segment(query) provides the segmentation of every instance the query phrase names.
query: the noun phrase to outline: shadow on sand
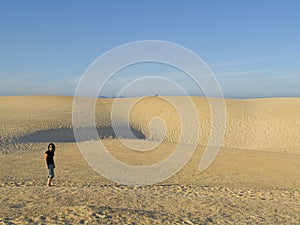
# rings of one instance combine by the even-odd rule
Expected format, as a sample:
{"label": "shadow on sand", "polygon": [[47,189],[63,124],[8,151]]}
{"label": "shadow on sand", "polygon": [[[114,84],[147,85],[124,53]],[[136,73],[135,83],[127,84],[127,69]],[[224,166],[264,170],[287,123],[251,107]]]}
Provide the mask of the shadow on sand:
{"label": "shadow on sand", "polygon": [[95,132],[94,128],[76,128],[76,134],[77,138],[75,139],[74,133],[72,128],[65,128],[53,129],[37,131],[31,134],[22,137],[18,139],[18,143],[27,143],[50,142],[74,142],[78,141],[79,142],[109,138],[113,138],[136,139],[145,139],[145,135],[142,133],[130,127],[119,127],[114,129],[111,127],[107,127],[105,128],[96,128],[97,132]]}

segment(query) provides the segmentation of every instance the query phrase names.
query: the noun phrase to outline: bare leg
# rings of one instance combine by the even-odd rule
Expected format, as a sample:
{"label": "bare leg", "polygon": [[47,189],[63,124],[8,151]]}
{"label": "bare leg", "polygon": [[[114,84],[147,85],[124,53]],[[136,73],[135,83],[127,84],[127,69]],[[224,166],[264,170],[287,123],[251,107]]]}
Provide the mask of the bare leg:
{"label": "bare leg", "polygon": [[52,178],[48,178],[47,182],[47,186],[51,186],[51,182]]}

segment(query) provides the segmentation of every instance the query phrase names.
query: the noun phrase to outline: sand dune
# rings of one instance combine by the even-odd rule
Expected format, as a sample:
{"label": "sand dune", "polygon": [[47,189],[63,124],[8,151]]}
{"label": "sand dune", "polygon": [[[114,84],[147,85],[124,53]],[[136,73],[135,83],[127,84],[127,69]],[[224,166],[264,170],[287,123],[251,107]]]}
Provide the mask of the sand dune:
{"label": "sand dune", "polygon": [[[226,99],[226,134],[220,147],[262,150],[279,151],[289,151],[295,153],[299,153],[300,145],[300,99],[294,98],[289,99],[262,99],[240,100]],[[13,142],[21,137],[21,139],[38,131],[42,131],[51,129],[72,128],[72,109],[73,97],[35,96],[33,97],[0,97],[1,121],[1,129],[0,138],[1,144]],[[115,123],[121,127],[126,125],[126,118],[127,114],[129,118],[129,125],[147,139],[159,141],[163,138],[164,142],[177,143],[182,130],[180,116],[177,109],[168,102],[174,99],[184,104],[186,98],[182,97],[147,97],[137,102],[128,113],[125,108],[133,99],[118,99],[119,108],[115,116],[119,120]],[[200,97],[193,97],[192,99],[197,110],[200,128],[199,133],[199,138],[193,136],[193,131],[197,128],[194,123],[188,124],[189,129],[182,134],[182,141],[186,143],[195,143],[205,146],[210,137],[211,127],[211,114],[207,99]],[[95,119],[97,128],[111,128],[111,110],[115,99],[99,99],[97,102]],[[114,136],[111,131],[108,129],[102,132],[103,137]],[[188,107],[184,115],[187,117],[192,116]],[[82,116],[84,117],[85,113],[83,108]],[[153,117],[157,120],[153,122]],[[38,135],[36,141],[39,142]]]}
{"label": "sand dune", "polygon": [[[72,128],[72,97],[38,96],[24,96],[22,97],[0,97],[0,197],[0,224],[225,224],[300,224],[300,112],[300,99],[257,99],[243,100],[225,99],[226,109],[226,127],[225,138],[220,145],[221,149],[214,162],[207,170],[200,172],[198,166],[210,136],[211,114],[207,99],[199,97],[191,97],[196,108],[199,122],[199,140],[194,135],[195,123],[188,123],[189,128],[182,133],[182,141],[187,144],[197,144],[197,148],[188,163],[175,175],[155,185],[143,186],[126,186],[115,183],[99,175],[89,167],[78,150]],[[163,160],[174,151],[182,131],[180,117],[188,119],[194,114],[183,106],[184,115],[180,115],[170,102],[174,101],[184,106],[186,99],[182,97],[148,97],[141,99],[118,99],[118,106],[114,106],[114,99],[98,99],[96,107],[95,121],[101,141],[113,156],[123,162],[133,165],[150,165]],[[45,187],[47,174],[44,164],[43,154],[50,140],[57,145],[55,186],[49,188]],[[136,146],[147,148],[162,140],[152,151],[138,152],[130,149],[122,143],[122,137]],[[96,137],[87,135],[81,140],[87,142],[98,141]],[[82,117],[89,116],[84,108],[76,112]],[[114,122],[120,129],[120,134],[111,128]],[[90,134],[91,127],[82,127],[84,133]],[[136,102],[130,111],[125,111],[132,102]],[[135,136],[128,135],[127,124]],[[114,116],[111,122],[111,110],[116,107]],[[86,104],[94,99],[84,99]]]}

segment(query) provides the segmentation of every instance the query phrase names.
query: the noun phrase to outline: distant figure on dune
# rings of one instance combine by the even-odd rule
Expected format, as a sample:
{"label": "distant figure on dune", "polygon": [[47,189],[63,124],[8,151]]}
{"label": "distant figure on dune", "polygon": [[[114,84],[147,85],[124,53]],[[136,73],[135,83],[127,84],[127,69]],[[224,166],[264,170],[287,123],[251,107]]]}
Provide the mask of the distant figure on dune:
{"label": "distant figure on dune", "polygon": [[47,186],[51,186],[52,185],[51,182],[54,176],[54,170],[55,166],[54,159],[55,149],[55,145],[52,143],[51,142],[48,146],[48,150],[45,153],[45,159],[46,167],[48,170],[48,175]]}

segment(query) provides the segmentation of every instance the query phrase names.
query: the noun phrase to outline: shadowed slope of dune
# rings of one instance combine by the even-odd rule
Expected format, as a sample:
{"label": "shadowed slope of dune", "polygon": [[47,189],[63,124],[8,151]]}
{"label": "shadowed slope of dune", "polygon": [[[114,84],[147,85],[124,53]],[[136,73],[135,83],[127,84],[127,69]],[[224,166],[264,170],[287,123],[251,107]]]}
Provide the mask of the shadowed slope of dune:
{"label": "shadowed slope of dune", "polygon": [[[85,141],[102,139],[109,138],[114,138],[137,139],[145,139],[145,136],[141,133],[132,128],[122,127],[118,127],[118,136],[112,127],[107,127],[105,128],[96,128],[97,132],[95,136],[92,128],[83,128],[80,132],[86,134],[76,140],[75,135],[74,137],[73,129],[69,128],[62,128],[45,130],[37,131],[31,134],[22,137],[17,140],[20,143],[25,143],[48,142],[68,142]],[[130,132],[127,131],[130,130]]]}

